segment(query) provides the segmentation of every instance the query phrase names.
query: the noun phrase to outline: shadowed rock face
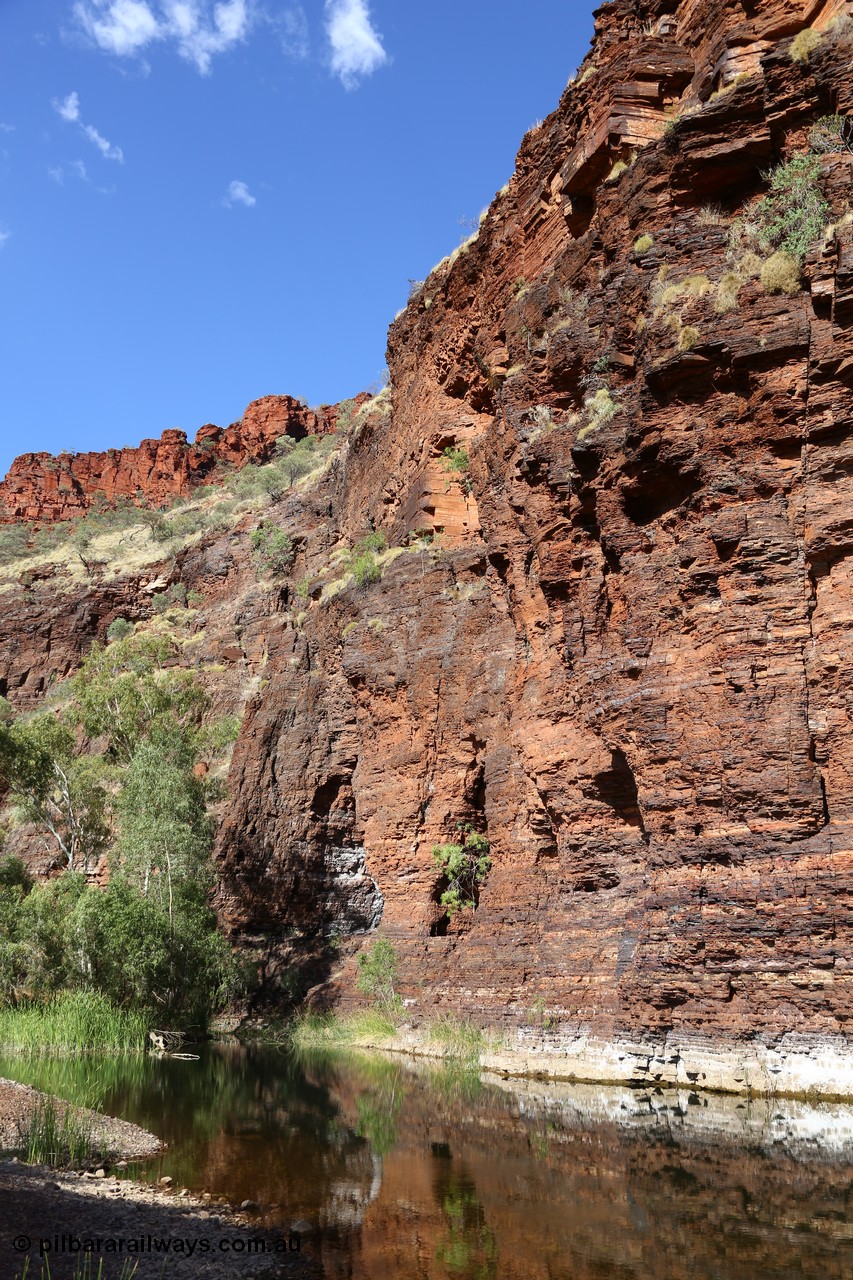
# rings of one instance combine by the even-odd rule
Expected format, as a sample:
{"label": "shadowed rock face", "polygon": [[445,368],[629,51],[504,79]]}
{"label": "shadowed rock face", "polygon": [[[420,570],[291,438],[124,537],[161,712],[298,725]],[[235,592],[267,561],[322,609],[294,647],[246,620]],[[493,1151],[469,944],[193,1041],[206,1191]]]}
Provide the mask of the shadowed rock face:
{"label": "shadowed rock face", "polygon": [[[401,953],[404,993],[415,1017],[443,1006],[510,1027],[529,1023],[537,998],[564,1036],[643,1044],[733,1044],[758,1036],[763,1052],[793,1033],[802,1052],[844,1054],[851,1001],[851,741],[848,729],[850,563],[853,226],[842,219],[808,253],[798,294],[770,295],[747,270],[726,310],[719,284],[743,259],[726,225],[766,189],[761,173],[802,147],[817,116],[853,110],[845,3],[616,3],[598,10],[595,47],[554,114],[524,139],[515,173],[467,250],[435,270],[388,336],[394,411],[368,413],[313,497],[281,504],[280,519],[298,541],[293,580],[319,579],[334,549],[381,527],[394,547],[427,529],[436,539],[387,562],[380,584],[297,600],[290,585],[256,603],[244,628],[263,657],[263,686],[250,703],[230,774],[231,803],[220,827],[218,905],[234,936],[258,955],[272,1000],[281,972],[296,963],[326,999],[347,998],[353,967],[327,940],[380,922]],[[459,839],[458,822],[489,837],[493,862],[476,907],[443,924],[432,845]],[[824,187],[836,218],[850,196],[853,156],[824,157]],[[791,60],[789,39],[809,23],[826,34],[806,62]],[[251,573],[244,565],[217,608],[237,610]],[[467,450],[469,469],[449,472],[441,459],[448,445]],[[356,879],[356,905],[343,905],[341,884]],[[694,283],[666,303],[662,290],[698,276]]]}

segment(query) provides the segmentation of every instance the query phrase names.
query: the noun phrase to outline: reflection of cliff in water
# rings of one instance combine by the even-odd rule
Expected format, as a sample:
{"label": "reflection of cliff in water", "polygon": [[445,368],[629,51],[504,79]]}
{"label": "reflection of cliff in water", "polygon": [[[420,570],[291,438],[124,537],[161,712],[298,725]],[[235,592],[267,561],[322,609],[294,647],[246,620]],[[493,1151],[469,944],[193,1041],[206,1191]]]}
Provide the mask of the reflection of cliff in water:
{"label": "reflection of cliff in water", "polygon": [[305,1242],[305,1251],[320,1257],[325,1280],[451,1280],[794,1280],[846,1280],[853,1272],[853,1107],[704,1095],[691,1091],[638,1090],[482,1079],[460,1068],[436,1070],[400,1059],[358,1055],[302,1057],[260,1046],[203,1045],[197,1064],[147,1058],[77,1061],[0,1060],[0,1073],[79,1097],[155,1130],[170,1146],[141,1172],[238,1202],[248,1198],[262,1205],[265,1222],[287,1226],[302,1217],[318,1228]]}

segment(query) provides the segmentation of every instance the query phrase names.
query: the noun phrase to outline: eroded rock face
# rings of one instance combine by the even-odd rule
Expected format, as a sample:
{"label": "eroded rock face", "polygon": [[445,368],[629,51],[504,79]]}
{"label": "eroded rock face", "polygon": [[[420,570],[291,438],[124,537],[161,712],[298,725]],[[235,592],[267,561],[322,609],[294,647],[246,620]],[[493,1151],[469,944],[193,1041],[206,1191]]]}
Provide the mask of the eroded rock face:
{"label": "eroded rock face", "polygon": [[[442,550],[403,554],[374,587],[310,606],[300,627],[285,627],[234,761],[235,802],[222,828],[222,904],[237,934],[262,922],[272,946],[282,924],[314,937],[331,926],[316,895],[303,904],[298,888],[330,843],[358,845],[385,899],[382,929],[399,947],[414,1015],[445,1005],[494,1022],[531,1023],[534,1005],[570,1034],[759,1034],[770,1045],[787,1032],[844,1037],[851,1004],[851,754],[844,670],[852,657],[847,639],[851,333],[847,299],[853,228],[840,224],[809,254],[796,296],[768,295],[754,276],[741,280],[728,310],[719,301],[722,277],[735,269],[728,224],[764,189],[760,171],[800,147],[818,114],[850,108],[849,44],[830,23],[846,6],[691,4],[606,4],[591,58],[553,116],[525,139],[509,189],[497,197],[475,244],[432,277],[389,334],[394,416],[371,419],[351,448],[331,502],[340,535],[352,540],[375,524],[401,545],[414,529],[440,530]],[[457,839],[460,821],[489,836],[494,863],[475,910],[442,923],[432,845]],[[825,157],[825,185],[838,214],[851,190],[851,157]],[[791,61],[789,39],[809,21],[828,33],[806,64]],[[656,286],[702,276],[709,282],[680,295],[675,323]],[[446,444],[466,447],[472,461],[463,481],[439,465]],[[296,576],[320,566],[308,540]],[[586,402],[604,390],[609,411],[598,417]],[[722,216],[700,209],[710,196],[724,204]],[[331,990],[350,990],[349,970]]]}
{"label": "eroded rock face", "polygon": [[[260,594],[246,559],[219,590],[206,567],[231,553],[215,541],[183,564],[185,582],[208,584],[236,630],[257,683],[235,751],[218,843],[218,907],[234,938],[256,956],[270,1004],[314,984],[316,1000],[349,1000],[355,985],[351,954],[377,923],[401,954],[402,990],[414,1018],[448,1007],[484,1022],[542,1030],[550,1046],[610,1045],[608,1063],[644,1061],[643,1079],[679,1077],[679,1045],[721,1045],[722,1086],[736,1087],[737,1043],[761,1041],[750,1061],[804,1080],[824,1052],[843,1063],[851,1005],[853,747],[849,736],[851,433],[853,226],[841,217],[805,258],[802,288],[791,296],[765,293],[731,225],[766,188],[761,172],[802,147],[817,116],[853,110],[845,3],[614,3],[599,9],[594,50],[556,112],[524,141],[510,186],[497,196],[474,244],[435,271],[389,334],[393,400],[366,412],[312,495],[290,494],[274,513],[298,548],[290,581]],[[446,921],[432,846],[460,840],[460,823],[489,838],[493,863],[475,907]],[[334,555],[376,528],[389,539],[381,581],[356,590]],[[823,184],[837,218],[850,196],[853,156],[825,156]],[[789,40],[808,22],[826,34],[806,62],[792,61]],[[257,411],[251,432],[265,437],[265,410]]]}

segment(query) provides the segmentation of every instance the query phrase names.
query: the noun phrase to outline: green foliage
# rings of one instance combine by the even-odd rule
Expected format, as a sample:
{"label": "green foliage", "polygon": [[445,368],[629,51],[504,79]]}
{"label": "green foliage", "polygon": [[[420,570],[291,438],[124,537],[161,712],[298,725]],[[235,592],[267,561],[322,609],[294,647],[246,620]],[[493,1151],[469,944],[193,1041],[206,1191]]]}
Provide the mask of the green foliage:
{"label": "green foliage", "polygon": [[79,865],[84,868],[104,851],[109,836],[108,803],[103,763],[96,758],[76,755],[75,736],[67,725],[53,715],[46,714],[0,726],[0,775],[9,785],[22,816],[40,827],[47,842],[56,846],[67,868],[73,871]]}
{"label": "green foliage", "polygon": [[77,1167],[87,1164],[97,1155],[103,1155],[94,1138],[91,1120],[84,1114],[48,1095],[37,1098],[32,1111],[18,1126],[18,1148],[27,1163],[45,1165],[55,1168]]}
{"label": "green foliage", "polygon": [[463,844],[446,844],[433,846],[432,857],[437,870],[448,883],[441,895],[440,901],[449,919],[461,909],[475,910],[480,888],[493,864],[489,854],[489,840],[467,828],[467,834]]}
{"label": "green foliage", "polygon": [[187,590],[185,584],[176,581],[164,592],[155,594],[152,598],[152,606],[156,614],[160,615],[164,614],[171,608],[185,608],[187,603]]}
{"label": "green foliage", "polygon": [[169,719],[185,726],[198,724],[209,700],[191,672],[165,665],[180,654],[171,640],[162,635],[134,634],[105,648],[95,645],[71,685],[75,703],[72,713],[90,739],[107,735],[111,754],[122,763],[128,763],[142,739],[158,721]]}
{"label": "green foliage", "polygon": [[355,399],[346,399],[341,401],[338,407],[338,414],[336,426],[338,431],[346,432],[351,428],[357,407]]}
{"label": "green foliage", "polygon": [[798,153],[788,162],[777,167],[770,175],[770,190],[757,206],[756,215],[759,239],[765,249],[780,250],[794,257],[801,259],[823,231],[829,215],[829,205],[822,192],[820,182],[822,167],[820,157],[814,154]]}
{"label": "green foliage", "polygon": [[116,617],[109,626],[106,633],[108,642],[123,640],[133,633],[134,629],[133,624],[123,617]]}
{"label": "green foliage", "polygon": [[296,585],[294,589],[297,598],[303,602],[308,600],[313,579],[310,575],[305,575]]}
{"label": "green foliage", "polygon": [[[200,1028],[233,988],[235,976],[227,943],[217,932],[207,899],[214,880],[210,858],[213,829],[207,810],[208,788],[192,771],[200,745],[214,753],[225,749],[239,731],[240,717],[224,716],[201,732],[198,723],[208,700],[190,672],[166,666],[177,650],[165,637],[133,634],[102,649],[96,645],[71,685],[73,700],[65,721],[49,715],[15,721],[6,702],[0,703],[0,767],[25,815],[60,845],[68,870],[58,878],[35,887],[18,861],[0,862],[0,1009],[35,1002],[35,1008],[13,1012],[35,1026],[56,993],[100,998],[119,1011]],[[73,868],[86,865],[113,843],[112,876],[106,891],[91,885]],[[70,724],[76,721],[106,754],[81,754]],[[118,821],[116,842],[111,817]]]}
{"label": "green foliage", "polygon": [[0,566],[4,566],[18,559],[24,558],[30,554],[30,546],[33,535],[32,529],[25,525],[7,525],[0,528]]}
{"label": "green foliage", "polygon": [[470,464],[470,457],[465,447],[448,445],[443,449],[441,457],[441,464],[446,471],[456,473],[464,473],[468,471]]}
{"label": "green foliage", "polygon": [[290,536],[282,528],[264,524],[252,531],[250,539],[255,563],[259,570],[277,576],[285,573],[292,563],[295,554]]}
{"label": "green foliage", "polygon": [[218,755],[223,752],[238,739],[242,723],[242,716],[234,714],[221,717],[207,726],[203,727],[198,736],[198,746],[202,754]]}
{"label": "green foliage", "polygon": [[197,590],[191,589],[187,595],[187,607],[194,609],[199,608],[204,602],[204,595]]}
{"label": "green foliage", "polygon": [[[90,969],[91,982],[120,1009],[143,1014],[148,1024],[204,1028],[212,1009],[220,1007],[229,994],[232,978],[229,949],[223,937],[215,931],[213,915],[197,893],[174,870],[171,896],[167,886],[159,893],[159,886],[147,897],[122,876],[117,876],[104,891],[89,890],[78,913],[78,944],[84,949]],[[167,902],[174,896],[172,913],[162,907],[162,898]]]}
{"label": "green foliage", "polygon": [[648,252],[654,246],[654,238],[648,234],[641,234],[634,243],[633,248],[634,253],[641,256]]}
{"label": "green foliage", "polygon": [[486,1047],[486,1039],[481,1029],[471,1022],[448,1013],[442,1015],[428,1027],[429,1040],[442,1047],[446,1056],[465,1063],[470,1066],[479,1065],[480,1055]]}
{"label": "green foliage", "polygon": [[383,1015],[392,1020],[402,1014],[402,1002],[395,990],[398,973],[398,962],[396,948],[386,939],[378,939],[369,951],[359,955],[358,960],[359,971],[357,981],[358,990],[370,996],[374,1005]]}
{"label": "green foliage", "polygon": [[386,548],[386,537],[382,531],[374,531],[359,540],[349,551],[346,563],[348,571],[352,574],[357,589],[363,589],[381,579],[382,570],[377,558]]}

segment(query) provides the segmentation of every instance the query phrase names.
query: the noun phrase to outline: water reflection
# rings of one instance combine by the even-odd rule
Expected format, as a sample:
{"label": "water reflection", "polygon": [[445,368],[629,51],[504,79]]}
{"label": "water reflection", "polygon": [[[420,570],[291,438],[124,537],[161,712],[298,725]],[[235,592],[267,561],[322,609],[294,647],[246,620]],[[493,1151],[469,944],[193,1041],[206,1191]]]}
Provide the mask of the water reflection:
{"label": "water reflection", "polygon": [[563,1280],[629,1280],[790,1280],[841,1280],[853,1274],[853,1108],[775,1100],[749,1102],[682,1091],[614,1089],[517,1081],[485,1082],[461,1067],[434,1071],[397,1059],[294,1055],[257,1046],[202,1046],[198,1063],[148,1058],[88,1062],[0,1060],[0,1072],[133,1120],[157,1133],[170,1144],[161,1157],[132,1171],[151,1180],[168,1173],[179,1187],[262,1204],[266,1221],[286,1226],[302,1217],[318,1227],[309,1246],[327,1279],[392,1280],[411,1275],[431,1280]]}

